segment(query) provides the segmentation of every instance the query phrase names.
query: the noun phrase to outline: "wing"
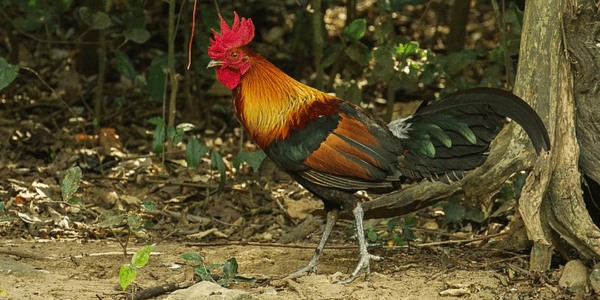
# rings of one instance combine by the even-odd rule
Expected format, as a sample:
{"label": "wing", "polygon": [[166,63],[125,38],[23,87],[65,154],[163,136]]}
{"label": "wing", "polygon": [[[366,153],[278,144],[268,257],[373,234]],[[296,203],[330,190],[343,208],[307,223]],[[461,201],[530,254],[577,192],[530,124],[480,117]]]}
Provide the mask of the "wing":
{"label": "wing", "polygon": [[285,140],[275,141],[265,149],[268,156],[288,171],[312,183],[320,186],[346,190],[354,190],[391,188],[394,182],[399,180],[400,175],[397,168],[398,162],[399,141],[379,122],[361,112],[355,107],[339,100],[339,112],[327,116],[322,115],[305,125],[302,129],[294,131]]}

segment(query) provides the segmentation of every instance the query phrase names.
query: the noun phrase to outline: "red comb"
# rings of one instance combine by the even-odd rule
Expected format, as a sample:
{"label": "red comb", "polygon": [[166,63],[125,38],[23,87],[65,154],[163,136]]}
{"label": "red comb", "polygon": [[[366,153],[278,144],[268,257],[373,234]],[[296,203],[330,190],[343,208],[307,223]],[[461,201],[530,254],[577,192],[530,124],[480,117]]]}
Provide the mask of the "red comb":
{"label": "red comb", "polygon": [[208,54],[211,59],[221,59],[229,49],[246,45],[252,41],[254,37],[254,26],[251,19],[242,18],[240,19],[236,12],[234,12],[234,20],[231,29],[225,20],[219,15],[220,20],[221,34],[217,33],[213,28],[214,39],[210,39],[210,45],[208,49]]}

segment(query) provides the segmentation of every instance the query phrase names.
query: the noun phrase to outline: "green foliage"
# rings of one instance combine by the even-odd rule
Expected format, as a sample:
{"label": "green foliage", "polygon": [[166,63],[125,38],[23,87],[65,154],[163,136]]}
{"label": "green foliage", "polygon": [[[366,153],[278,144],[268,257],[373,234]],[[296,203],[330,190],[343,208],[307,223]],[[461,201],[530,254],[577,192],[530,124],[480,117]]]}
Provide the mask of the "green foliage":
{"label": "green foliage", "polygon": [[1,91],[9,85],[16,77],[19,70],[19,67],[15,65],[9,64],[5,59],[0,57],[0,91]]}
{"label": "green foliage", "polygon": [[444,215],[444,224],[456,223],[460,223],[465,220],[472,221],[479,223],[484,221],[485,217],[482,211],[478,209],[474,208],[466,207],[460,203],[460,199],[458,197],[454,197],[443,207]]}
{"label": "green foliage", "polygon": [[77,166],[68,169],[63,179],[61,186],[61,193],[63,201],[70,201],[75,193],[79,188],[81,183],[82,177],[82,173],[81,169]]}
{"label": "green foliage", "polygon": [[124,292],[130,284],[134,281],[137,276],[137,270],[146,266],[149,260],[154,245],[149,245],[137,251],[133,256],[129,264],[125,264],[120,267],[119,278],[120,286]]}
{"label": "green foliage", "polygon": [[259,171],[260,167],[265,159],[267,155],[261,150],[257,151],[249,152],[244,151],[240,152],[235,158],[233,162],[234,168],[238,169],[242,163],[247,163],[255,173]]}
{"label": "green foliage", "polygon": [[216,167],[219,173],[220,177],[219,186],[219,190],[222,190],[225,184],[226,180],[226,170],[224,162],[222,157],[219,152],[212,150],[211,153],[211,166]]}
{"label": "green foliage", "polygon": [[150,200],[145,200],[142,202],[142,206],[146,211],[151,212],[155,212],[157,208],[157,206],[155,202]]}
{"label": "green foliage", "polygon": [[[400,218],[395,218],[388,220],[387,231],[391,238],[389,244],[393,244],[397,246],[401,246],[405,244],[406,241],[413,241],[417,238],[413,230],[417,224],[417,220],[414,216],[410,216],[400,220]],[[398,232],[399,229],[401,233]]]}
{"label": "green foliage", "polygon": [[351,42],[355,42],[361,39],[365,34],[367,26],[366,25],[367,23],[365,19],[357,19],[353,21],[343,29],[343,36],[346,41]]}
{"label": "green foliage", "polygon": [[130,58],[124,52],[120,51],[118,51],[115,56],[114,63],[114,65],[116,69],[120,74],[133,81],[134,81],[137,75],[134,65]]}
{"label": "green foliage", "polygon": [[149,123],[154,125],[156,126],[153,135],[153,143],[152,141],[153,151],[157,154],[158,154],[162,153],[164,149],[164,145],[166,134],[166,124],[163,118],[159,117],[155,117],[148,120]]}
{"label": "green foliage", "polygon": [[145,89],[152,98],[157,101],[161,101],[163,98],[165,92],[167,76],[166,71],[167,57],[166,55],[162,55],[157,57],[151,62],[146,87],[145,85]]}
{"label": "green foliage", "polygon": [[[204,263],[204,259],[199,253],[184,253],[182,256],[183,259],[194,264],[193,267],[195,274],[203,281],[213,281],[224,287],[228,287],[231,283],[242,282],[248,282],[255,283],[256,279],[253,277],[246,277],[238,275],[238,266],[236,258],[230,258],[222,263],[206,265]],[[221,270],[221,272],[217,271]]]}
{"label": "green foliage", "polygon": [[196,168],[200,165],[201,157],[210,151],[210,148],[204,145],[201,145],[196,137],[191,137],[187,144],[186,151],[186,162],[189,168]]}
{"label": "green foliage", "polygon": [[116,209],[110,209],[112,210],[107,210],[102,213],[99,218],[97,225],[102,228],[113,227],[119,226],[122,225],[127,216],[127,214],[123,211]]}

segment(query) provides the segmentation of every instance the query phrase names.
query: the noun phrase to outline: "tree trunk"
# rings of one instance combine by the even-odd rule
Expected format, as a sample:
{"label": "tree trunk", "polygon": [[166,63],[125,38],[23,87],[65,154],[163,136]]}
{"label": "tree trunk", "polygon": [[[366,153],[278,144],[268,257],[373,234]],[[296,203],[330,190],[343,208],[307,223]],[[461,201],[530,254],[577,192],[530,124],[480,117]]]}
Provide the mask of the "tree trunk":
{"label": "tree trunk", "polygon": [[[535,243],[531,255],[531,269],[541,271],[549,268],[552,246],[556,244],[556,233],[583,256],[590,258],[600,256],[600,231],[591,220],[583,201],[581,187],[581,175],[578,168],[579,148],[577,141],[575,126],[575,103],[573,85],[573,73],[565,46],[565,24],[573,21],[575,4],[573,0],[531,0],[526,2],[523,33],[521,43],[520,60],[515,89],[516,94],[533,101],[538,112],[546,122],[553,143],[550,155],[540,157],[522,192],[519,209],[527,227],[529,238]],[[593,1],[585,1],[591,9]]]}
{"label": "tree trunk", "polygon": [[[422,183],[415,187],[385,195],[373,201],[364,203],[365,217],[383,217],[401,213],[408,213],[434,203],[438,199],[463,191],[467,196],[488,195],[497,192],[499,186],[513,173],[520,170],[532,169],[521,194],[519,209],[529,237],[534,243],[531,253],[530,269],[541,271],[549,269],[553,247],[564,247],[560,242],[565,241],[581,255],[588,258],[600,258],[600,231],[592,221],[583,202],[581,184],[581,175],[578,168],[579,148],[576,133],[576,114],[575,103],[582,104],[577,112],[578,116],[584,115],[580,121],[578,134],[586,137],[586,147],[598,139],[598,107],[592,104],[599,92],[597,59],[590,59],[590,49],[597,49],[594,41],[598,32],[598,22],[593,22],[594,6],[593,0],[582,0],[579,6],[575,0],[528,0],[526,4],[518,70],[514,93],[529,102],[545,122],[552,142],[552,150],[548,153],[544,153],[536,159],[528,138],[522,129],[512,124],[503,130],[492,145],[490,155],[484,165],[473,171],[460,182],[447,185],[439,183]],[[584,170],[600,172],[597,164],[600,150],[590,151],[582,152]],[[570,63],[584,64],[578,67],[576,91],[574,95],[573,71]],[[570,36],[577,41],[565,46],[565,35]],[[566,46],[573,52],[573,57],[568,57]],[[582,33],[586,34],[585,40],[577,37]],[[578,71],[590,67],[590,72]],[[594,126],[585,126],[589,121]]]}

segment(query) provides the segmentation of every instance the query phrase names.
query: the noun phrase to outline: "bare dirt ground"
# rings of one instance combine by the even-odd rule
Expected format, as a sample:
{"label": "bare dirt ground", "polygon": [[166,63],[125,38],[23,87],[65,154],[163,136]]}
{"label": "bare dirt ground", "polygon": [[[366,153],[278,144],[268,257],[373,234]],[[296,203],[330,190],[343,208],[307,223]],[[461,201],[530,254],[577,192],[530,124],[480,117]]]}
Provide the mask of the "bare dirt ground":
{"label": "bare dirt ground", "polygon": [[[345,286],[332,283],[348,275],[356,262],[354,251],[329,249],[321,260],[320,269],[321,275],[311,275],[292,280],[280,280],[281,276],[289,273],[304,265],[310,258],[313,250],[293,248],[250,246],[226,246],[198,247],[170,241],[157,244],[147,266],[141,270],[135,282],[139,288],[147,288],[164,284],[189,282],[193,277],[192,268],[181,258],[181,254],[187,252],[200,252],[205,258],[207,263],[221,262],[230,257],[237,257],[240,275],[256,277],[257,283],[235,283],[229,288],[247,291],[255,299],[437,299],[457,297],[463,299],[570,299],[571,297],[554,287],[550,278],[535,280],[525,274],[521,267],[527,260],[526,256],[502,256],[490,251],[461,248],[423,248],[384,253],[380,251],[374,252],[385,256],[385,261],[373,264],[373,272],[369,282],[361,279]],[[5,240],[0,248],[3,259],[1,266],[0,299],[123,299],[127,296],[119,289],[118,274],[120,265],[129,261],[123,259],[121,247],[117,243],[109,241],[92,241],[84,243],[77,241],[39,241]],[[34,267],[32,269],[7,263],[6,258]]]}

